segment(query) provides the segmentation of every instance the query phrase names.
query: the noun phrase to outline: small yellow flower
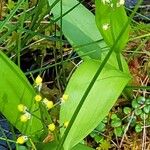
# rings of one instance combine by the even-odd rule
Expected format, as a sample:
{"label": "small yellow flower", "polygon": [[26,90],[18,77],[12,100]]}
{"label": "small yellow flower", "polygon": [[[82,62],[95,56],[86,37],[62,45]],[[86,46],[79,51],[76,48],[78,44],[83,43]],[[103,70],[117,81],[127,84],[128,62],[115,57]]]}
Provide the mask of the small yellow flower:
{"label": "small yellow flower", "polygon": [[52,123],[48,125],[48,129],[53,132],[54,131],[56,127],[54,123]]}
{"label": "small yellow flower", "polygon": [[69,96],[70,95],[64,94],[61,98],[62,102],[64,102],[68,100]]}
{"label": "small yellow flower", "polygon": [[36,95],[34,99],[35,99],[36,102],[40,102],[42,99],[41,95]]}
{"label": "small yellow flower", "polygon": [[43,79],[38,75],[36,79],[35,80],[35,84],[38,86],[42,84]]}
{"label": "small yellow flower", "polygon": [[64,125],[63,125],[66,129],[68,127],[69,121],[64,122]]}
{"label": "small yellow flower", "polygon": [[28,139],[28,137],[26,136],[20,136],[19,138],[18,136],[16,143],[20,144],[24,144]]}
{"label": "small yellow flower", "polygon": [[43,102],[47,108],[48,110],[52,108],[54,106],[53,101],[49,101],[46,97],[45,99],[44,97]]}
{"label": "small yellow flower", "polygon": [[25,113],[24,114],[20,116],[20,121],[22,122],[26,122],[31,118],[31,114],[27,112]]}
{"label": "small yellow flower", "polygon": [[27,107],[22,104],[19,104],[18,107],[17,107],[20,112],[26,112],[27,108]]}

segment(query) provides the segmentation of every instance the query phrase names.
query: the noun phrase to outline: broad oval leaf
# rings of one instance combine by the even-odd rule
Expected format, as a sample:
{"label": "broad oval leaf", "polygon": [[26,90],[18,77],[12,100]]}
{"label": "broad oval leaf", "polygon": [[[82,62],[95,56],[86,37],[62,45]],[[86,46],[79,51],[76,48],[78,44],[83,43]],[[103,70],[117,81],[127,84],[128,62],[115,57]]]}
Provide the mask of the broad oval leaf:
{"label": "broad oval leaf", "polygon": [[[96,7],[96,23],[99,30],[105,41],[110,47],[113,46],[113,45],[121,32],[124,28],[128,20],[128,18],[124,9],[124,8],[123,4],[119,4],[122,2],[119,0],[107,0],[109,1],[103,0],[97,0],[95,1]],[[128,41],[129,35],[129,29],[130,29],[129,25],[128,25],[123,33],[115,47],[115,51],[121,51],[125,46]]]}
{"label": "broad oval leaf", "polygon": [[[83,60],[85,57],[85,55],[90,57],[94,59],[100,59],[101,55],[102,48],[106,46],[105,41],[104,43],[103,38],[99,33],[99,32],[95,23],[95,16],[85,7],[76,0],[63,0],[62,3],[62,7],[63,14],[64,14],[71,9],[74,8],[74,9],[69,12],[62,18],[62,29],[65,36],[73,47],[75,47],[75,49],[77,52],[82,58]],[[60,17],[60,4],[58,3],[52,10],[52,12],[54,16],[55,19],[59,17]],[[48,0],[50,5],[56,0]],[[99,40],[102,40],[99,42],[95,42]],[[61,21],[56,22],[59,24],[60,22]],[[78,6],[76,5],[79,4]]]}
{"label": "broad oval leaf", "polygon": [[[78,143],[86,136],[95,128],[96,128],[99,123],[108,113],[116,101],[118,97],[130,79],[130,77],[126,74],[120,71],[109,65],[106,65],[100,75],[96,81],[89,94],[79,112],[69,132],[64,144],[64,149],[67,150],[69,149]],[[69,95],[69,98],[66,103],[62,104],[61,108],[60,117],[60,121],[62,125],[65,121],[69,121],[71,118],[84,93],[93,77],[97,70],[101,62],[90,59],[89,60],[84,62],[77,68],[75,72],[71,78],[66,90],[65,93]],[[61,129],[61,134],[63,134],[65,129]]]}
{"label": "broad oval leaf", "polygon": [[30,135],[42,129],[42,125],[40,119],[39,119],[33,116],[36,116],[40,118],[40,112],[38,111],[34,112],[30,120],[29,120],[25,123],[20,122],[20,116],[23,114],[19,112],[17,108],[18,104],[23,104],[28,107],[30,112],[37,109],[38,105],[34,103],[34,100],[35,92],[30,84],[27,80],[23,73],[21,71],[14,63],[10,61],[8,57],[6,57],[0,50],[0,67],[1,65],[0,74],[0,110],[3,115],[18,129],[23,133],[21,134]]}
{"label": "broad oval leaf", "polygon": [[[107,54],[110,49],[109,47],[107,50],[107,46],[99,32],[95,22],[95,16],[86,8],[81,4],[80,3],[77,7],[72,10],[62,18],[62,27],[63,33],[75,50],[83,60],[85,60],[85,56],[94,59],[99,60],[103,60]],[[78,4],[78,0],[62,0],[62,8],[63,14],[67,12],[69,10],[74,7]],[[60,17],[60,4],[58,3],[52,10],[53,16],[54,14],[54,19]],[[108,63],[118,68],[118,63],[116,59],[116,55],[113,53],[108,61]],[[122,60],[124,71],[128,71],[127,63],[125,61],[123,57],[122,56]],[[53,2],[56,0],[48,0],[50,6]],[[96,42],[97,40],[101,40],[100,42]],[[60,22],[61,21],[56,22],[59,24]]]}

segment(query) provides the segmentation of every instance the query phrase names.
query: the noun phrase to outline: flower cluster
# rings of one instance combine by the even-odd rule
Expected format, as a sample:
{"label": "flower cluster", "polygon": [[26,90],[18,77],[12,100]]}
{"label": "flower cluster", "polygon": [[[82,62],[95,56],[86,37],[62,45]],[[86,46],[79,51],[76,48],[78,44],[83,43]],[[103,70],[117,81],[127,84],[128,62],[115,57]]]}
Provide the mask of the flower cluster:
{"label": "flower cluster", "polygon": [[42,102],[49,111],[51,108],[53,108],[54,104],[53,101],[51,101],[46,98],[43,99],[41,95],[37,94],[34,98],[35,101],[38,102]]}
{"label": "flower cluster", "polygon": [[28,111],[27,107],[25,105],[21,104],[19,104],[18,107],[18,111],[22,113],[22,115],[20,117],[20,121],[25,123],[26,122],[30,119],[31,119],[31,115]]}
{"label": "flower cluster", "polygon": [[[104,5],[109,4],[110,4],[111,7],[115,6],[114,5],[113,1],[111,0],[102,0],[102,2]],[[118,0],[117,4],[116,2],[116,7],[120,7],[124,5],[125,1],[126,0]]]}

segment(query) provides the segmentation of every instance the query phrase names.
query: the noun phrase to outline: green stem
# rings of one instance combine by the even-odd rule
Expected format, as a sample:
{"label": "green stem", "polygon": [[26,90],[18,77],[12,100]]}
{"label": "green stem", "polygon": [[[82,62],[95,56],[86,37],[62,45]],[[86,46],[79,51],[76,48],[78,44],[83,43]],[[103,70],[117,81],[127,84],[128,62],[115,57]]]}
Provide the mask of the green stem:
{"label": "green stem", "polygon": [[63,33],[62,29],[63,27],[63,20],[62,19],[63,15],[62,17],[63,13],[63,7],[62,0],[60,0],[60,18],[61,16],[60,21],[60,46],[61,60],[62,74],[63,79],[63,83],[66,84],[67,80],[66,82],[65,71],[63,63],[63,47],[62,47]]}
{"label": "green stem", "polygon": [[126,86],[126,89],[132,89],[136,90],[140,89],[143,90],[141,89],[146,90],[150,90],[150,86]]}
{"label": "green stem", "polygon": [[116,57],[119,69],[122,71],[123,71],[122,60],[121,62],[121,57],[120,53],[116,53]]}

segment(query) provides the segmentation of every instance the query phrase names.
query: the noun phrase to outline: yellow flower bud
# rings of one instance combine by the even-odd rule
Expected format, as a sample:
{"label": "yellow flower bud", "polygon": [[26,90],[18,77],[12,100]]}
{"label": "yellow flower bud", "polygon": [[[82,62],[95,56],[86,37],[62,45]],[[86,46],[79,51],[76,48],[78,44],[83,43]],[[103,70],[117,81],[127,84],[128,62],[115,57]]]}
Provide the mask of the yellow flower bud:
{"label": "yellow flower bud", "polygon": [[20,144],[24,144],[28,139],[28,137],[26,136],[20,136],[19,138],[18,136],[16,143]]}
{"label": "yellow flower bud", "polygon": [[69,97],[69,96],[70,95],[64,94],[61,99],[63,102],[67,101]]}
{"label": "yellow flower bud", "polygon": [[35,84],[38,86],[42,84],[42,78],[38,75],[36,79],[35,80]]}
{"label": "yellow flower bud", "polygon": [[35,99],[36,102],[40,102],[42,99],[41,95],[36,95],[34,99]]}
{"label": "yellow flower bud", "polygon": [[44,97],[43,102],[47,108],[48,110],[52,108],[54,106],[53,101],[49,101],[49,100],[45,98]]}
{"label": "yellow flower bud", "polygon": [[67,128],[69,123],[69,121],[65,121],[67,122],[64,122],[64,127]]}
{"label": "yellow flower bud", "polygon": [[56,128],[54,123],[52,123],[48,125],[48,129],[53,132],[55,129]]}
{"label": "yellow flower bud", "polygon": [[27,107],[22,104],[19,104],[18,107],[17,107],[20,112],[25,112],[27,109]]}
{"label": "yellow flower bud", "polygon": [[27,112],[25,113],[24,114],[20,116],[20,121],[22,122],[26,122],[31,118],[31,114]]}

